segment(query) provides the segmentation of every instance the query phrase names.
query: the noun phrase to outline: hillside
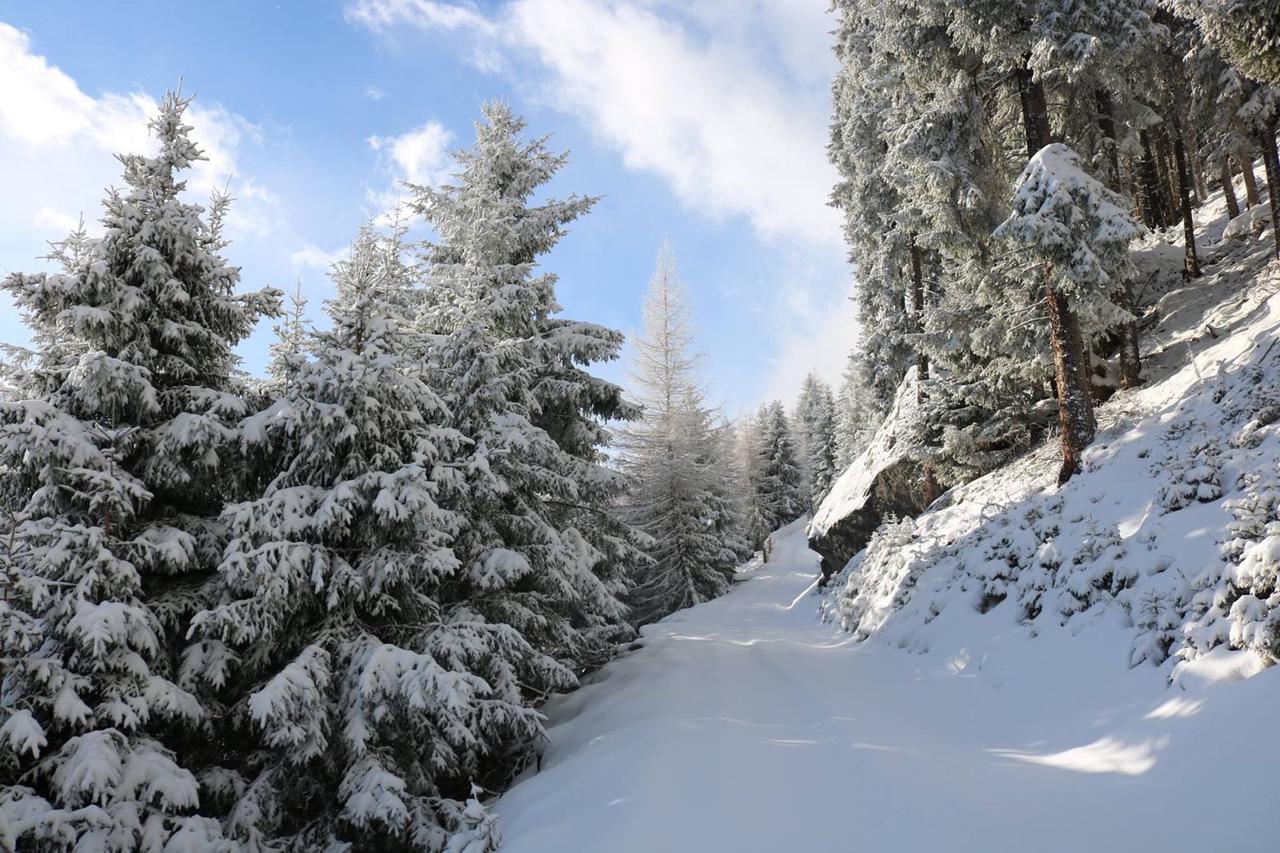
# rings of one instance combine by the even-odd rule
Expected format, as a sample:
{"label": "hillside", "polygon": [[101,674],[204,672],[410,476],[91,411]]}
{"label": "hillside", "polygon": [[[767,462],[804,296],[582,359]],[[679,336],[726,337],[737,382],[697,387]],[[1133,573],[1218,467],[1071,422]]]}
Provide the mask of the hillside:
{"label": "hillside", "polygon": [[[922,515],[886,525],[832,583],[826,614],[860,637],[874,636],[905,647],[925,650],[957,611],[981,612],[1032,635],[1053,624],[1079,632],[1111,612],[1131,627],[1128,660],[1172,667],[1172,660],[1240,658],[1232,664],[1251,671],[1274,658],[1269,627],[1274,618],[1276,494],[1280,488],[1277,378],[1280,374],[1280,348],[1274,347],[1280,316],[1280,265],[1269,263],[1268,245],[1240,227],[1250,214],[1229,225],[1219,196],[1197,212],[1206,272],[1203,278],[1164,290],[1161,262],[1182,252],[1152,234],[1139,249],[1140,263],[1158,290],[1147,294],[1154,326],[1143,342],[1146,385],[1117,393],[1098,409],[1099,435],[1084,457],[1084,472],[1060,488],[1054,482],[1056,450],[1050,442],[1004,468],[947,493]],[[818,522],[840,517],[872,462],[866,458],[848,472],[818,512]]]}

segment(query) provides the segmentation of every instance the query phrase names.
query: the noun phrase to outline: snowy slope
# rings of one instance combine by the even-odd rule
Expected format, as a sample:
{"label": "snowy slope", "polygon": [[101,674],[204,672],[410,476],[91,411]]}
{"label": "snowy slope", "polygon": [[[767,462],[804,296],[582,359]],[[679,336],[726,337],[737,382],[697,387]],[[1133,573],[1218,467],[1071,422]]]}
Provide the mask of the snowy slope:
{"label": "snowy slope", "polygon": [[[932,649],[945,614],[981,611],[1011,631],[1029,638],[1055,625],[1079,634],[1103,618],[1116,618],[1128,628],[1114,652],[1127,662],[1161,666],[1171,678],[1181,676],[1175,664],[1236,648],[1241,667],[1256,668],[1277,653],[1272,637],[1280,618],[1280,599],[1275,582],[1280,546],[1280,330],[1280,263],[1269,263],[1269,244],[1255,238],[1201,246],[1205,277],[1171,290],[1155,286],[1157,326],[1145,338],[1146,387],[1118,393],[1098,410],[1100,431],[1084,458],[1084,471],[1060,489],[1056,484],[1057,449],[1052,441],[1008,466],[949,493],[929,513],[882,529],[834,582],[827,615],[856,635],[920,651]],[[1211,238],[1225,230],[1220,203],[1203,207],[1201,233]],[[1152,268],[1181,252],[1152,236],[1143,250]]]}
{"label": "snowy slope", "polygon": [[[1004,621],[957,608],[937,622],[930,653],[913,654],[882,643],[861,643],[814,618],[816,555],[808,551],[800,524],[780,533],[774,559],[728,595],[645,628],[645,648],[605,668],[589,685],[549,703],[550,743],[541,773],[528,776],[497,802],[507,852],[526,853],[577,851],[760,851],[1133,851],[1274,850],[1268,822],[1218,820],[1225,814],[1266,815],[1278,805],[1270,770],[1280,759],[1280,742],[1268,736],[1280,701],[1280,671],[1272,669],[1240,683],[1203,686],[1204,678],[1169,689],[1163,672],[1151,666],[1132,670],[1116,649],[1129,632],[1114,610],[1082,636],[1050,627],[1032,642]],[[1195,814],[1179,810],[1194,800]]]}

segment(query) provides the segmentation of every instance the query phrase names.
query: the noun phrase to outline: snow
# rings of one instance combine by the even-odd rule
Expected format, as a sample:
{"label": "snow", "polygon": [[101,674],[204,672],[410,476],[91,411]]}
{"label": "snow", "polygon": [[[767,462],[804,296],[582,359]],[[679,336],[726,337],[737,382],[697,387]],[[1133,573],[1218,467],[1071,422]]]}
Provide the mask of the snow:
{"label": "snow", "polygon": [[869,499],[876,477],[884,470],[898,460],[911,456],[916,444],[921,411],[916,383],[908,381],[899,387],[891,413],[885,423],[902,425],[899,429],[879,429],[870,444],[836,480],[830,491],[815,511],[809,526],[809,534],[816,538],[826,534],[835,524],[852,513],[861,510]]}
{"label": "snow", "polygon": [[[1002,619],[966,608],[951,609],[936,621],[930,652],[916,655],[880,642],[861,643],[817,619],[812,585],[819,557],[807,550],[801,523],[778,533],[772,562],[752,569],[731,593],[645,628],[643,648],[607,667],[577,691],[548,702],[549,741],[540,773],[529,773],[495,804],[508,853],[549,853],[586,848],[605,851],[805,851],[892,850],[1075,851],[1088,850],[1274,850],[1274,840],[1253,821],[1179,819],[1177,805],[1194,794],[1198,815],[1267,814],[1277,805],[1269,771],[1280,757],[1280,743],[1256,734],[1270,730],[1280,699],[1280,670],[1273,668],[1234,684],[1187,678],[1173,688],[1156,667],[1129,668],[1121,653],[1127,630],[1112,610],[1080,633],[1051,626],[1033,640]],[[1216,667],[1238,671],[1240,661]]]}

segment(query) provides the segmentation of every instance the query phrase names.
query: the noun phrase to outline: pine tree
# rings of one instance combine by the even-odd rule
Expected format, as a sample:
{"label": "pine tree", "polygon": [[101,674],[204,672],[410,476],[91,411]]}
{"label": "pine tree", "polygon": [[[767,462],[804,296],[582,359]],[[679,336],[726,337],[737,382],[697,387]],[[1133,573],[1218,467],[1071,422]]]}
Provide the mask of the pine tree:
{"label": "pine tree", "polygon": [[[573,196],[532,205],[530,197],[560,169],[566,158],[547,149],[545,138],[521,139],[524,123],[503,104],[488,104],[473,148],[457,153],[455,182],[438,188],[416,187],[414,205],[438,236],[425,247],[426,287],[419,295],[419,327],[434,337],[425,361],[451,414],[448,423],[467,440],[457,509],[464,521],[454,545],[473,607],[491,621],[511,625],[538,648],[577,669],[605,659],[626,628],[626,610],[619,599],[621,569],[631,545],[611,527],[585,525],[583,516],[598,518],[604,498],[617,484],[595,457],[601,435],[596,411],[614,406],[619,398],[608,388],[574,372],[567,387],[563,380],[569,365],[611,353],[620,339],[606,329],[556,322],[555,275],[538,271],[537,258],[554,247],[572,221],[589,210],[595,199]],[[553,435],[542,427],[569,415]],[[553,681],[531,684],[536,691],[559,686]]]}
{"label": "pine tree", "polygon": [[[1132,320],[1125,310],[1113,302],[1113,295],[1133,273],[1127,245],[1139,232],[1139,226],[1130,218],[1123,200],[1081,169],[1079,155],[1066,146],[1056,142],[1038,151],[1024,170],[1014,195],[1013,212],[995,233],[1027,247],[1042,264],[1046,289],[1062,296],[1065,308],[1087,325],[1108,326]],[[1092,406],[1087,394],[1082,397],[1065,381],[1059,395],[1059,418],[1064,458],[1058,482],[1066,482],[1080,467],[1080,450],[1092,440],[1095,428]],[[1068,362],[1069,350],[1055,347],[1057,375],[1061,379],[1082,366]]]}
{"label": "pine tree", "polygon": [[830,489],[835,476],[835,446],[834,401],[830,387],[811,373],[804,380],[797,403],[795,419],[800,446],[803,456],[808,509],[811,511],[819,505]]}
{"label": "pine tree", "polygon": [[1280,88],[1280,10],[1269,0],[1164,0],[1164,4],[1180,15],[1194,21],[1207,38],[1221,50],[1235,66],[1252,78]]}
{"label": "pine tree", "polygon": [[527,748],[541,731],[539,716],[527,706],[521,682],[573,683],[571,674],[536,651],[511,627],[489,623],[456,594],[459,565],[450,546],[460,519],[445,507],[458,480],[451,466],[460,438],[445,426],[444,405],[419,375],[411,332],[400,315],[405,280],[398,238],[381,239],[365,228],[333,273],[337,294],[327,305],[332,327],[307,339],[308,360],[300,364],[284,396],[245,423],[248,441],[272,448],[280,468],[260,498],[228,507],[224,515],[233,535],[220,566],[222,601],[197,616],[185,667],[225,706],[222,744],[231,766],[218,768],[219,793],[231,801],[226,826],[242,842],[316,849],[349,842],[361,849],[442,850],[466,837],[487,851],[497,843],[469,824],[466,803],[473,784],[497,763]]}
{"label": "pine tree", "polygon": [[760,512],[766,535],[800,517],[804,512],[805,501],[802,489],[801,474],[787,416],[781,402],[774,401],[762,405],[758,415],[758,460],[753,487],[759,502]]}
{"label": "pine tree", "polygon": [[668,245],[663,245],[644,305],[644,331],[634,343],[633,381],[646,416],[626,431],[623,444],[624,466],[635,483],[628,500],[629,517],[652,539],[649,564],[636,568],[631,596],[633,617],[637,625],[654,621],[675,611],[718,596],[727,590],[740,553],[731,538],[736,535],[723,447],[695,373],[697,362],[686,291],[676,276],[674,257]]}
{"label": "pine tree", "polygon": [[247,479],[238,451],[238,421],[248,413],[233,346],[249,334],[259,317],[278,311],[278,292],[236,293],[240,273],[218,254],[225,244],[217,228],[228,200],[215,200],[213,215],[183,200],[181,173],[202,156],[182,118],[190,100],[169,92],[149,127],[159,140],[157,156],[121,155],[125,189],[107,194],[100,240],[76,236],[61,248],[62,274],[12,275],[4,283],[37,336],[37,364],[16,382],[27,398],[0,404],[5,503],[12,513],[3,556],[4,591],[0,598],[0,707],[0,824],[19,848],[118,850],[213,847],[221,842],[219,824],[208,816],[196,771],[205,752],[209,710],[192,691],[192,672],[177,667],[176,656],[190,617],[209,599],[208,581],[227,535],[218,515]]}
{"label": "pine tree", "polygon": [[280,323],[273,327],[277,338],[270,347],[267,369],[267,379],[262,385],[264,392],[278,394],[289,387],[299,370],[308,329],[305,314],[307,301],[302,292],[301,281],[297,280],[293,291],[288,296],[288,308]]}
{"label": "pine tree", "polygon": [[743,484],[743,528],[752,551],[759,549],[773,529],[771,513],[766,502],[767,497],[761,489],[763,457],[761,443],[761,417],[756,413],[741,417],[736,425],[734,453]]}
{"label": "pine tree", "polygon": [[843,377],[837,401],[835,423],[836,445],[835,474],[836,478],[849,467],[870,443],[880,422],[881,417],[863,375],[861,360],[855,354],[851,354]]}

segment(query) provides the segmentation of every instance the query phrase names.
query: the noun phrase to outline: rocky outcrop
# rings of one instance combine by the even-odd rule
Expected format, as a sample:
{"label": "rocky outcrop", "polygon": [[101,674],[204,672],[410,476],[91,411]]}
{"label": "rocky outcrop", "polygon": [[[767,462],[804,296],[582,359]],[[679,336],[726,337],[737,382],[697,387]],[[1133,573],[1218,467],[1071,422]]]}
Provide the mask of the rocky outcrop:
{"label": "rocky outcrop", "polygon": [[899,388],[894,406],[868,447],[839,478],[815,513],[807,531],[810,548],[820,554],[824,580],[842,569],[855,554],[866,546],[876,528],[887,518],[914,516],[925,510],[937,496],[937,486],[919,460],[920,411],[915,383],[908,380]]}

